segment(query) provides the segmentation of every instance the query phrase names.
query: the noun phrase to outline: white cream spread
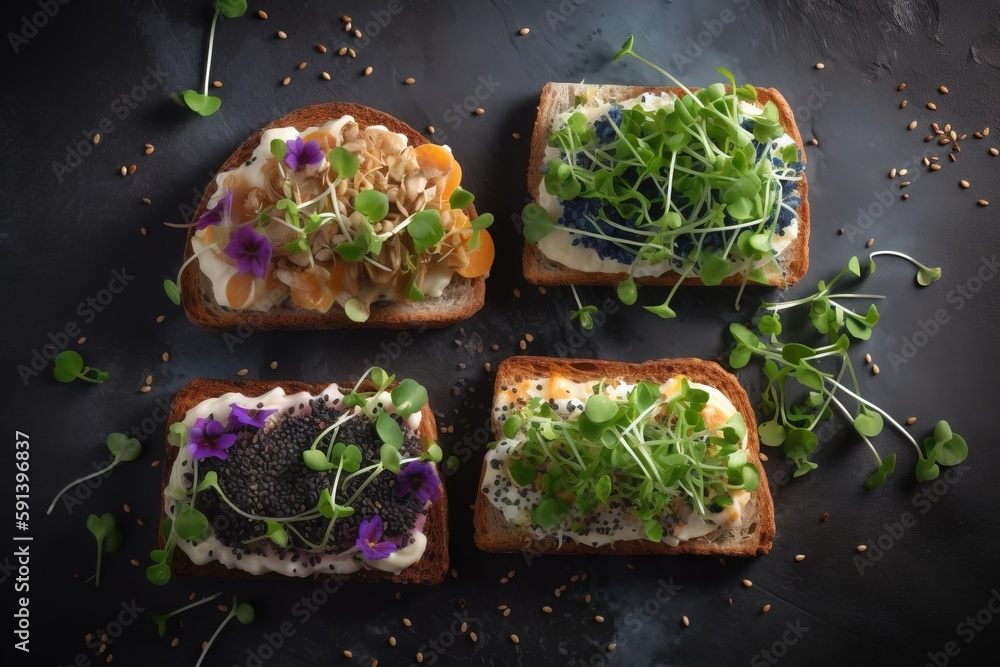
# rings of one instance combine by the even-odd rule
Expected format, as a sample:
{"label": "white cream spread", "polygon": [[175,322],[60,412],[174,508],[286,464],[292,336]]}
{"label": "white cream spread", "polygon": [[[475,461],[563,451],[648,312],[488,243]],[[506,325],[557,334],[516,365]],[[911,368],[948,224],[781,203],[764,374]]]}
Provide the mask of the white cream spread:
{"label": "white cream spread", "polygon": [[[355,559],[352,554],[344,555],[322,553],[318,554],[303,552],[303,557],[294,562],[287,556],[281,560],[274,546],[261,546],[262,554],[244,554],[241,549],[239,559],[233,549],[212,536],[196,544],[179,538],[176,544],[195,565],[203,565],[215,560],[230,569],[238,569],[254,574],[274,572],[289,576],[305,577],[317,574],[349,574],[365,567],[396,573],[412,565],[420,559],[426,549],[426,537],[422,531],[425,515],[419,514],[411,535],[414,541],[380,560],[362,561]],[[225,423],[231,411],[230,404],[236,403],[244,407],[253,407],[262,404],[261,410],[278,410],[269,418],[265,429],[273,427],[277,418],[294,406],[297,414],[309,414],[309,400],[326,395],[330,405],[344,396],[336,384],[332,384],[315,396],[305,392],[287,394],[279,387],[257,397],[247,397],[238,393],[229,393],[203,401],[188,411],[183,421],[184,426],[190,430],[198,418],[213,418]],[[179,451],[171,470],[169,485],[187,489],[191,485],[184,482],[184,474],[192,471],[192,459],[189,447],[183,447]],[[395,408],[388,391],[367,400],[366,410],[370,412],[377,403],[382,403],[386,412],[393,413]],[[419,427],[422,413],[416,412],[405,419],[406,426],[414,433]],[[165,492],[165,513],[173,519],[176,500]],[[309,562],[313,555],[319,559],[315,565]]]}
{"label": "white cream spread", "polygon": [[[507,521],[518,526],[530,526],[530,509],[541,501],[541,493],[535,489],[509,484],[504,461],[525,439],[519,434],[515,439],[503,439],[485,455],[486,471],[481,490],[502,513]],[[581,414],[587,398],[592,395],[595,382],[578,383],[558,376],[526,380],[497,394],[494,404],[494,413],[501,424],[510,412],[509,406],[518,400],[538,397],[549,402],[560,415],[567,418]],[[729,491],[734,502],[720,512],[698,515],[687,505],[677,517],[670,534],[664,533],[663,542],[675,546],[681,542],[742,527],[742,509],[751,497],[745,490]],[[595,547],[626,540],[648,539],[639,520],[622,510],[601,506],[594,513],[590,526],[608,526],[599,532],[595,529],[559,532],[557,536]],[[731,401],[716,387],[689,381],[690,386],[708,392],[709,398],[703,413],[708,425],[723,423],[738,411]],[[623,382],[605,384],[604,393],[615,400],[624,399],[635,385]],[[680,379],[672,378],[659,388],[665,400],[680,392]],[[534,526],[530,531],[537,540],[551,534]],[[745,435],[741,446],[746,449],[748,441]]]}
{"label": "white cream spread", "polygon": [[[536,244],[546,257],[572,269],[592,273],[627,273],[631,266],[612,258],[602,259],[596,251],[581,244],[572,244],[579,236],[570,231],[558,228],[551,231]],[[645,94],[621,102],[620,106],[630,109],[638,105],[645,110],[652,111],[662,108],[671,111],[677,98],[673,93],[663,92],[657,94]],[[592,123],[608,112],[612,106],[611,102],[602,102],[598,104],[572,108],[558,115],[553,122],[553,130],[561,127],[574,112],[581,111],[586,115],[588,122]],[[772,239],[773,258],[779,258],[798,236],[799,220],[796,212],[791,222],[784,230],[783,235],[773,234]],[[660,262],[637,262],[631,274],[637,278],[660,276],[676,268],[668,259]],[[545,209],[556,222],[563,214],[563,208],[556,196],[547,192],[544,181],[540,181],[536,198],[537,203]],[[772,151],[776,152],[795,141],[787,132],[783,136],[772,141]],[[546,145],[543,163],[560,158],[560,148]],[[745,101],[741,105],[741,110],[747,117],[761,113],[761,109]],[[771,263],[772,259],[764,258],[754,265],[761,266]],[[739,265],[735,263],[729,275],[743,271]]]}

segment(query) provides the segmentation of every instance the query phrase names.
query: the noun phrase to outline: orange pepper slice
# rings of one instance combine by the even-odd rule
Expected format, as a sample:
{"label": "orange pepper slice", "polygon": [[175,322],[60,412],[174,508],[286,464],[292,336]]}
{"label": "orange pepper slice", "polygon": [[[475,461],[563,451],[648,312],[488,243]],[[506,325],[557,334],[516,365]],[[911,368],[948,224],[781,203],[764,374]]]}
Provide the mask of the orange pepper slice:
{"label": "orange pepper slice", "polygon": [[492,238],[487,229],[483,229],[479,231],[479,244],[477,248],[468,252],[469,264],[465,267],[456,271],[459,275],[469,278],[474,278],[485,274],[491,267],[495,257],[495,246]]}

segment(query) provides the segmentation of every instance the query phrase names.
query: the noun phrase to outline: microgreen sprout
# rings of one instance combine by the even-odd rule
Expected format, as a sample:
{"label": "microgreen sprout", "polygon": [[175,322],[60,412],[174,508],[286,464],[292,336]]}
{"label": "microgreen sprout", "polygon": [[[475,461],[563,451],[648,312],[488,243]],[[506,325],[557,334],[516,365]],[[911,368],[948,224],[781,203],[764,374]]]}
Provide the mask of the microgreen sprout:
{"label": "microgreen sprout", "polygon": [[941,278],[942,272],[941,268],[937,267],[928,267],[915,259],[905,254],[895,251],[877,251],[869,254],[869,269],[870,273],[874,273],[876,268],[874,257],[880,255],[892,256],[899,257],[908,261],[915,265],[918,269],[916,276],[916,281],[920,286],[925,287]]}
{"label": "microgreen sprout", "polygon": [[73,350],[64,350],[56,355],[54,362],[53,375],[58,382],[70,383],[77,379],[92,383],[102,383],[110,377],[109,373],[93,367],[85,366],[82,356]]}
{"label": "microgreen sprout", "polygon": [[252,623],[255,617],[255,611],[249,602],[239,602],[238,598],[234,596],[231,603],[229,612],[210,638],[203,647],[201,655],[196,663],[195,667],[200,667],[204,659],[215,640],[227,624],[235,617],[242,624],[248,624]]}
{"label": "microgreen sprout", "polygon": [[676,391],[664,396],[658,383],[639,382],[622,398],[612,398],[603,392],[604,381],[594,384],[593,392],[569,418],[538,397],[531,398],[527,405],[509,413],[503,423],[504,439],[489,446],[507,445],[506,470],[513,483],[533,494],[530,522],[550,532],[560,532],[585,521],[592,512],[612,501],[633,509],[648,538],[657,542],[664,538],[664,528],[684,505],[701,515],[720,511],[733,503],[730,490],[754,491],[760,483],[760,473],[742,448],[747,429],[738,411],[721,424],[707,425],[703,414],[711,394],[681,378]]}
{"label": "microgreen sprout", "polygon": [[[220,421],[199,419],[191,429],[179,422],[168,426],[168,441],[172,446],[189,448],[193,464],[189,489],[170,484],[164,489],[165,496],[175,501],[161,527],[162,547],[151,552],[153,563],[147,570],[147,579],[160,586],[169,581],[171,561],[179,540],[200,541],[210,534],[209,519],[195,506],[198,494],[213,493],[232,510],[244,518],[263,523],[263,529],[258,536],[245,540],[245,544],[267,541],[277,547],[293,546],[314,553],[326,552],[332,547],[331,536],[337,520],[355,514],[354,503],[365,489],[381,474],[388,472],[399,475],[396,490],[401,495],[412,494],[423,503],[436,501],[440,481],[435,470],[425,462],[441,462],[443,454],[437,443],[425,442],[421,456],[403,457],[402,452],[405,436],[398,418],[404,419],[422,410],[427,401],[427,389],[409,378],[397,381],[395,376],[378,367],[368,369],[341,399],[342,415],[319,433],[301,456],[304,467],[315,472],[333,471],[333,482],[321,490],[316,505],[292,516],[269,516],[253,513],[238,506],[224,493],[215,470],[199,475],[198,460],[210,457],[225,458],[229,447],[236,446],[237,432],[262,428],[273,411],[244,408],[233,402],[227,428]],[[338,435],[342,425],[353,419],[368,419],[382,443],[378,460],[363,467],[363,452],[357,445],[340,441]],[[325,529],[316,541],[308,539],[296,525],[318,519],[328,519]],[[374,389],[362,390],[364,385]],[[364,384],[369,377],[371,385]]]}
{"label": "microgreen sprout", "polygon": [[182,264],[175,280],[166,279],[163,284],[164,290],[170,300],[176,305],[180,305],[181,301],[181,276],[185,269],[196,259],[204,253],[211,250],[217,251],[219,248],[217,243],[212,243],[195,253]]}
{"label": "microgreen sprout", "polygon": [[[832,418],[835,410],[851,421],[854,429],[876,459],[876,469],[866,480],[867,489],[878,488],[895,468],[896,454],[882,458],[871,439],[881,434],[887,422],[912,444],[918,454],[914,473],[919,481],[937,478],[939,465],[956,465],[967,457],[967,445],[962,438],[952,433],[946,422],[940,422],[933,438],[925,439],[923,449],[891,415],[862,396],[855,368],[848,352],[852,340],[868,340],[880,316],[872,304],[863,316],[839,303],[848,299],[880,299],[884,296],[847,291],[837,292],[833,288],[848,275],[862,276],[858,257],[852,257],[847,267],[828,282],[819,281],[817,292],[809,296],[786,302],[762,302],[756,318],[757,333],[739,323],[731,323],[729,329],[735,343],[730,353],[729,363],[734,369],[744,368],[754,356],[763,359],[763,373],[767,382],[762,394],[760,407],[766,419],[757,427],[762,444],[779,448],[796,464],[795,477],[802,476],[818,466],[808,458],[820,445],[814,430],[820,421]],[[783,342],[778,338],[783,332],[781,311],[807,306],[812,328],[829,341],[826,345],[811,346],[800,342]],[[786,383],[792,378],[802,387],[798,391]],[[854,403],[853,413],[841,398]],[[852,389],[845,385],[845,373],[849,376]]]}
{"label": "microgreen sprout", "polygon": [[87,518],[86,523],[88,531],[95,537],[97,544],[97,551],[95,585],[99,586],[100,580],[102,556],[104,552],[112,553],[120,550],[123,545],[123,533],[116,523],[114,516],[110,513],[105,513],[99,517],[91,513]]}
{"label": "microgreen sprout", "polygon": [[570,321],[579,319],[581,327],[585,330],[590,330],[594,327],[593,316],[598,310],[596,306],[592,305],[583,306],[575,286],[570,285],[571,290],[578,309],[571,314]]}
{"label": "microgreen sprout", "polygon": [[166,622],[171,618],[189,610],[209,602],[219,597],[222,593],[215,594],[198,600],[166,614],[158,614],[153,612],[149,612],[150,617],[156,625],[159,637],[161,638],[165,635],[166,627]]}
{"label": "microgreen sprout", "polygon": [[558,116],[547,147],[559,151],[542,166],[544,192],[557,199],[562,212],[557,221],[546,207],[531,202],[522,211],[526,241],[537,244],[555,231],[565,235],[554,241],[589,248],[603,261],[617,262],[626,277],[618,286],[618,296],[626,305],[637,301],[636,270],[652,267],[652,275],[673,274],[675,284],[661,304],[645,308],[665,319],[677,316],[670,304],[681,283],[695,281],[714,286],[734,277],[740,278],[737,305],[747,283],[768,284],[783,271],[777,257],[787,245],[778,242],[787,232],[795,233],[800,200],[798,186],[804,166],[799,146],[787,139],[777,106],[771,100],[757,107],[757,90],[749,84],[738,87],[730,71],[718,69],[729,84],[718,83],[693,91],[675,77],[636,53],[631,35],[614,59],[628,55],[654,68],[682,89],[683,96],[652,105],[639,103],[629,106],[613,100],[604,108],[602,100],[578,99],[577,106]]}
{"label": "microgreen sprout", "polygon": [[209,78],[212,60],[216,27],[220,14],[228,18],[237,18],[243,15],[247,9],[247,0],[216,0],[216,6],[211,23],[203,88],[201,93],[191,88],[173,96],[178,103],[203,116],[213,115],[221,107],[221,99],[208,94]]}
{"label": "microgreen sprout", "polygon": [[122,433],[111,433],[106,440],[106,445],[113,458],[111,462],[103,468],[67,484],[55,497],[48,508],[46,514],[50,514],[59,498],[74,486],[95,477],[105,475],[122,462],[131,461],[137,458],[141,452],[141,443],[136,438],[130,438]]}

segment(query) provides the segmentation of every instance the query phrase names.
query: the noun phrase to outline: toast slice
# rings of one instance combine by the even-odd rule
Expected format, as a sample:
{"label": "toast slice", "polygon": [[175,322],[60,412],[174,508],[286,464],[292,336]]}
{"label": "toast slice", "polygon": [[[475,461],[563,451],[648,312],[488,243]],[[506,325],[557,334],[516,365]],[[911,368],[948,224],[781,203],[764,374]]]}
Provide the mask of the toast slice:
{"label": "toast slice", "polygon": [[[687,93],[681,88],[616,85],[599,85],[549,82],[543,87],[532,137],[527,182],[530,196],[537,201],[539,189],[542,185],[545,149],[551,134],[551,127],[557,115],[576,105],[576,96],[597,89],[601,99],[624,101],[645,93],[670,92],[681,98]],[[627,277],[627,273],[585,272],[570,268],[549,258],[533,243],[525,242],[523,252],[523,273],[528,282],[538,285],[616,285]],[[797,238],[782,256],[782,273],[768,274],[772,285],[782,287],[793,285],[805,275],[809,264],[808,246],[810,227],[807,180],[804,171],[799,186],[800,205],[797,210],[799,222]],[[771,100],[777,106],[781,123],[789,136],[793,138],[802,155],[803,163],[806,159],[804,145],[789,104],[777,90],[770,88],[757,88],[758,102],[761,106]],[[680,276],[675,272],[671,271],[660,276],[636,278],[636,282],[645,285],[674,285]],[[742,282],[742,274],[735,274],[722,279],[721,286],[739,286]],[[684,279],[684,284],[702,285],[700,278],[693,277]]]}
{"label": "toast slice", "polygon": [[[423,529],[428,544],[420,559],[397,575],[379,570],[362,569],[348,575],[314,574],[314,579],[345,578],[354,581],[374,582],[385,581],[403,584],[436,584],[442,582],[449,569],[447,512],[447,495],[443,486],[441,496],[430,506]],[[323,391],[329,384],[309,384],[297,381],[243,380],[236,381],[198,378],[193,380],[177,393],[171,406],[167,425],[183,420],[188,411],[204,400],[235,391],[248,397],[259,396],[279,386],[288,394],[306,391],[314,396]],[[180,548],[175,551],[171,569],[173,574],[239,578],[289,579],[277,573],[252,574],[242,570],[228,568],[216,560],[201,566],[194,564]],[[169,483],[171,471],[179,449],[167,444],[160,495],[161,501],[161,523],[165,516],[163,491]],[[424,404],[417,436],[433,441],[436,437],[437,428],[434,416],[429,406]],[[371,391],[376,388],[368,379],[361,384],[362,391]],[[355,385],[350,382],[337,383],[340,388],[349,389]],[[164,538],[160,534],[160,548],[164,548]]]}
{"label": "toast slice", "polygon": [[[327,313],[296,307],[289,298],[284,306],[277,306],[266,312],[234,309],[219,305],[214,297],[210,280],[196,265],[183,273],[180,287],[183,307],[189,319],[198,326],[212,330],[231,330],[241,326],[256,330],[300,330],[366,328],[404,329],[411,328],[440,328],[468,318],[483,306],[485,295],[485,275],[470,279],[455,274],[442,296],[418,302],[380,302],[372,304],[370,318],[362,324],[348,318],[342,307],[336,303]],[[338,102],[312,105],[298,109],[273,121],[249,137],[219,168],[218,173],[231,170],[248,160],[259,144],[264,130],[291,126],[299,130],[323,124],[346,115],[351,115],[362,129],[374,125],[381,125],[392,131],[405,135],[412,146],[428,143],[427,139],[413,128],[388,114],[359,104]],[[205,211],[218,186],[214,178],[206,190],[192,219],[197,221]],[[195,231],[192,227],[188,233],[184,254],[185,261],[194,254],[192,239]],[[464,209],[471,219],[477,216],[472,204]]]}
{"label": "toast slice", "polygon": [[[565,539],[560,547],[555,536],[537,540],[524,528],[512,525],[482,491],[487,465],[484,460],[474,511],[475,542],[480,549],[491,552],[508,552],[527,551],[535,553],[632,555],[651,554],[688,554],[734,556],[751,556],[768,554],[775,534],[774,507],[759,455],[759,442],[754,411],[744,390],[733,376],[716,363],[692,358],[662,359],[637,364],[612,361],[521,356],[505,360],[498,368],[494,394],[499,394],[503,387],[517,386],[520,382],[558,375],[574,382],[596,382],[604,378],[614,378],[631,383],[642,381],[664,382],[678,375],[684,375],[692,381],[715,387],[731,401],[745,421],[748,440],[746,450],[748,461],[754,464],[760,473],[760,483],[743,510],[743,526],[738,530],[730,529],[716,539],[694,538],[674,546],[643,539],[627,540],[596,547]],[[497,440],[504,437],[494,410],[492,428]]]}

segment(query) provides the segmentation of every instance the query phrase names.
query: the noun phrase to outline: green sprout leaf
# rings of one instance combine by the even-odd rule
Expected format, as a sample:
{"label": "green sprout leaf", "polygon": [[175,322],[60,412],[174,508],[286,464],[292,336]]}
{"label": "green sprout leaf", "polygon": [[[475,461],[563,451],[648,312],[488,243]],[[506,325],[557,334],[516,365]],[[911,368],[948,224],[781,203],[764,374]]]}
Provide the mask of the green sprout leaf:
{"label": "green sprout leaf", "polygon": [[[270,153],[279,161],[283,160],[287,152],[287,143],[281,139],[273,139],[270,143]],[[279,201],[279,209],[281,207]]]}
{"label": "green sprout leaf", "polygon": [[626,279],[620,282],[617,287],[617,295],[620,301],[626,305],[633,305],[637,299],[637,288],[633,277],[630,274]]}
{"label": "green sprout leaf", "polygon": [[440,213],[433,209],[425,209],[414,214],[406,229],[413,243],[415,253],[420,254],[433,247],[440,242],[444,234],[440,219]]}
{"label": "green sprout leaf", "polygon": [[180,504],[177,515],[174,520],[174,530],[180,538],[190,541],[199,541],[205,538],[209,533],[209,523],[207,517],[199,510],[188,504]]}
{"label": "green sprout leaf", "polygon": [[894,470],[896,458],[895,454],[889,454],[875,472],[866,479],[866,486],[869,490],[873,490],[883,485],[888,474]]}
{"label": "green sprout leaf", "polygon": [[452,209],[463,209],[473,203],[475,198],[473,194],[461,188],[456,188],[449,198],[449,204]]}
{"label": "green sprout leaf", "polygon": [[217,112],[221,105],[221,99],[206,93],[200,93],[192,89],[188,89],[180,93],[180,100],[184,106],[202,116],[209,116]]}
{"label": "green sprout leaf", "polygon": [[862,409],[854,420],[854,426],[858,433],[864,436],[871,437],[878,436],[882,431],[884,424],[882,417],[879,413],[873,411]]}
{"label": "green sprout leaf", "polygon": [[188,428],[181,422],[176,422],[171,424],[168,430],[167,439],[168,443],[172,446],[180,448],[186,447],[188,443]]}
{"label": "green sprout leaf", "polygon": [[421,410],[427,401],[427,391],[423,386],[411,379],[406,378],[397,385],[390,393],[391,399],[397,413],[405,418]]}
{"label": "green sprout leaf", "polygon": [[399,450],[391,445],[387,444],[383,444],[380,449],[380,463],[388,471],[398,474],[400,469],[401,456]]}
{"label": "green sprout leaf", "polygon": [[544,500],[531,511],[531,521],[546,530],[551,530],[557,527],[569,515],[569,507],[564,499],[557,497],[552,497]]}
{"label": "green sprout leaf", "polygon": [[217,0],[217,5],[222,14],[228,18],[237,18],[242,16],[247,10],[247,4],[246,0]]}
{"label": "green sprout leaf", "polygon": [[509,458],[507,461],[508,472],[512,481],[519,486],[524,487],[534,483],[538,475],[538,470],[528,459],[517,457],[519,458]]}
{"label": "green sprout leaf", "polygon": [[122,547],[122,535],[113,515],[108,512],[99,517],[91,513],[87,518],[86,523],[88,531],[95,537],[97,544],[97,559],[95,581],[95,585],[99,586],[100,580],[102,555],[104,551],[114,552]]}
{"label": "green sprout leaf", "polygon": [[523,233],[527,241],[533,243],[537,243],[551,232],[555,227],[555,223],[546,209],[535,203],[529,203],[522,209],[522,219],[524,223]]}
{"label": "green sprout leaf", "polygon": [[359,158],[348,150],[341,146],[337,146],[328,153],[328,160],[331,166],[336,173],[338,182],[343,179],[354,178],[360,167],[360,162]]}
{"label": "green sprout leaf", "polygon": [[320,472],[336,468],[337,466],[330,462],[324,452],[314,449],[306,449],[302,455],[304,464],[312,470]]}
{"label": "green sprout leaf", "polygon": [[166,294],[172,303],[179,306],[181,302],[181,294],[180,289],[174,280],[166,279],[163,283],[163,287]]}
{"label": "green sprout leaf", "polygon": [[354,203],[355,209],[365,216],[369,222],[378,222],[385,218],[389,210],[389,202],[386,194],[378,190],[371,189],[361,191],[356,195]]}
{"label": "green sprout leaf", "polygon": [[276,521],[270,520],[266,520],[266,537],[270,539],[277,547],[286,547],[288,543],[288,536],[286,531],[282,524]]}
{"label": "green sprout leaf", "polygon": [[381,411],[376,420],[376,429],[379,436],[383,443],[391,445],[398,450],[402,447],[404,440],[402,431],[398,423],[387,412]]}
{"label": "green sprout leaf", "polygon": [[613,56],[612,60],[616,61],[631,53],[633,48],[634,40],[633,35],[629,35],[623,44],[621,48],[617,54]]}
{"label": "green sprout leaf", "polygon": [[350,320],[354,322],[361,323],[367,321],[370,315],[370,304],[363,300],[357,297],[352,297],[344,304],[345,312]]}
{"label": "green sprout leaf", "polygon": [[135,438],[131,438],[122,433],[111,433],[108,437],[106,443],[109,450],[115,458],[124,461],[131,461],[136,459],[141,452],[141,444],[139,440]]}
{"label": "green sprout leaf", "polygon": [[586,401],[584,413],[594,424],[602,424],[614,419],[618,411],[618,406],[612,399],[603,394],[596,394],[590,396]]}

